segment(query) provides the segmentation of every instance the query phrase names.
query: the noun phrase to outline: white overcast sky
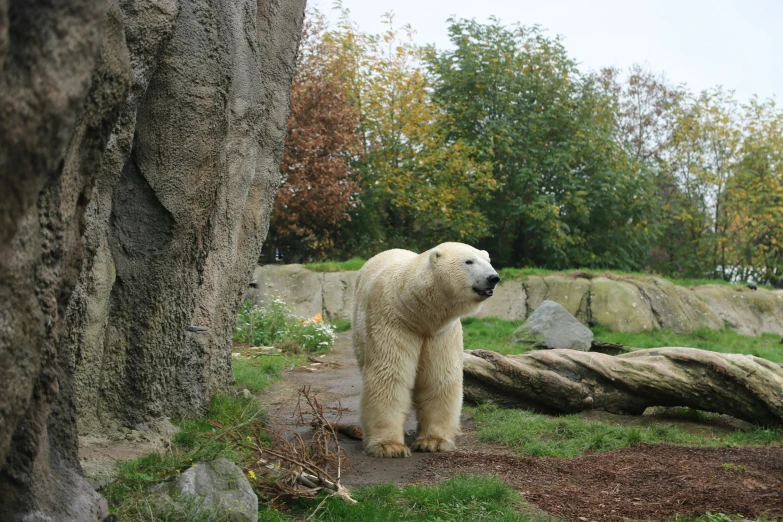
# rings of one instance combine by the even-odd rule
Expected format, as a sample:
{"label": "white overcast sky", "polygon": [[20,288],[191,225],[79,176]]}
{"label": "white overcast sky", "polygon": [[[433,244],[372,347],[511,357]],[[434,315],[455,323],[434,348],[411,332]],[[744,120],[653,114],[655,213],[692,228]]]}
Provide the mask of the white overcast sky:
{"label": "white overcast sky", "polygon": [[[415,40],[421,44],[433,43],[441,49],[449,46],[446,20],[450,15],[485,22],[490,15],[498,16],[504,24],[519,22],[525,25],[540,24],[550,36],[561,35],[569,55],[579,62],[581,70],[586,71],[608,66],[626,68],[634,63],[647,64],[652,71],[663,72],[673,83],[685,83],[694,92],[720,85],[736,91],[737,99],[744,101],[754,94],[762,98],[775,97],[777,102],[783,93],[783,0],[710,1],[700,0],[659,1],[635,0],[343,0],[343,5],[350,9],[352,17],[364,32],[379,33],[385,29],[380,23],[383,12],[394,11],[396,27],[410,23],[416,31]],[[331,1],[309,0],[311,4],[335,19]]]}

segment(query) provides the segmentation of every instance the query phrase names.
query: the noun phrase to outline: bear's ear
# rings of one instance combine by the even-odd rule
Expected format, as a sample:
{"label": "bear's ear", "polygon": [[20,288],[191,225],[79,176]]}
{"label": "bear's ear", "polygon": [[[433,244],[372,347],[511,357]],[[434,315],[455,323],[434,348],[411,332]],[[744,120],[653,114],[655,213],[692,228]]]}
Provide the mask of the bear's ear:
{"label": "bear's ear", "polygon": [[430,262],[434,265],[442,255],[442,251],[438,248],[434,248],[430,251],[429,258]]}
{"label": "bear's ear", "polygon": [[480,253],[488,260],[486,261],[490,261],[490,257],[487,251],[485,250],[481,250]]}

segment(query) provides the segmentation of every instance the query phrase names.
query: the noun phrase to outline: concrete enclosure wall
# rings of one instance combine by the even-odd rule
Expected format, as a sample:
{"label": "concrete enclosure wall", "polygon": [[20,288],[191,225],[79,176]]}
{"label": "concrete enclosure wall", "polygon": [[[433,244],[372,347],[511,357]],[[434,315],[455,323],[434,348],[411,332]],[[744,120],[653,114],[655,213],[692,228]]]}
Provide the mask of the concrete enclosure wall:
{"label": "concrete enclosure wall", "polygon": [[[641,278],[574,277],[567,275],[531,276],[501,282],[493,297],[484,304],[477,317],[496,317],[507,320],[525,320],[545,299],[557,302],[583,323],[593,322],[621,332],[642,332],[658,328],[670,329],[678,333],[688,333],[701,328],[720,329],[726,326],[743,335],[757,335],[764,333],[783,335],[783,290],[770,291],[762,289],[755,291],[746,288],[721,285],[708,285],[686,288],[657,277]],[[254,276],[255,288],[251,288],[245,297],[260,305],[276,295],[292,306],[297,316],[310,317],[320,312],[329,320],[350,319],[354,285],[357,272],[320,273],[307,270],[301,265],[268,265],[255,268]]]}

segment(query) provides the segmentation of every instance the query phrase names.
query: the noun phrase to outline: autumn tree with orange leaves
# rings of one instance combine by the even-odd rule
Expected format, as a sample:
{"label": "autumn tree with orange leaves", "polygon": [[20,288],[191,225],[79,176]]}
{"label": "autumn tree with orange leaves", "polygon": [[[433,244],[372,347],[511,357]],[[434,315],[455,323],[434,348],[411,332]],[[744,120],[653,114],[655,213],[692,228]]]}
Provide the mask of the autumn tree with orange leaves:
{"label": "autumn tree with orange leaves", "polygon": [[355,206],[359,189],[358,180],[352,168],[352,161],[361,154],[362,146],[358,131],[358,113],[349,103],[339,64],[332,60],[323,38],[325,23],[321,16],[308,16],[304,29],[296,75],[292,86],[286,143],[281,164],[281,183],[274,205],[267,244],[272,249],[278,248],[289,262],[299,261],[304,257],[322,257],[332,247],[338,222],[351,219],[347,211]]}

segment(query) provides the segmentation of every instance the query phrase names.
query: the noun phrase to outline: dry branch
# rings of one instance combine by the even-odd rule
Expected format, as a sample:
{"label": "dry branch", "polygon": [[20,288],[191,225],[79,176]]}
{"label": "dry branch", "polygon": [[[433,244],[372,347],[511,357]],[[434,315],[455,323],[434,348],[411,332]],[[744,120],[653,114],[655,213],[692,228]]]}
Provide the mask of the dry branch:
{"label": "dry branch", "polygon": [[[362,429],[359,425],[336,422],[332,422],[329,427],[338,433],[342,434],[347,437],[356,440],[363,440],[363,433]],[[321,421],[315,419],[310,423],[314,428],[318,428],[322,426]]]}
{"label": "dry branch", "polygon": [[[315,429],[312,438],[306,441],[296,430],[274,431],[257,427],[254,438],[236,428],[243,425],[225,427],[222,422],[211,420],[207,422],[215,429],[213,437],[253,451],[255,460],[254,464],[248,467],[258,492],[270,499],[272,503],[279,501],[289,502],[297,498],[314,497],[320,490],[329,490],[331,496],[336,496],[349,503],[356,503],[348,490],[340,484],[341,470],[348,462],[344,451],[340,446],[334,427],[337,423],[341,411],[338,407],[336,419],[331,422],[327,420],[315,395],[310,393],[309,386],[301,389],[296,411],[301,423],[305,423],[305,417],[311,417]],[[271,448],[267,443],[272,440]]]}
{"label": "dry branch", "polygon": [[783,367],[764,359],[747,355],[718,353],[690,348],[654,348],[615,356],[599,353],[568,350],[541,350],[515,356],[505,356],[486,350],[466,351],[464,357],[464,390],[466,399],[473,402],[491,401],[503,406],[520,407],[546,413],[572,413],[592,409],[624,414],[640,415],[649,406],[685,406],[701,410],[725,414],[744,420],[764,425],[783,425]]}

